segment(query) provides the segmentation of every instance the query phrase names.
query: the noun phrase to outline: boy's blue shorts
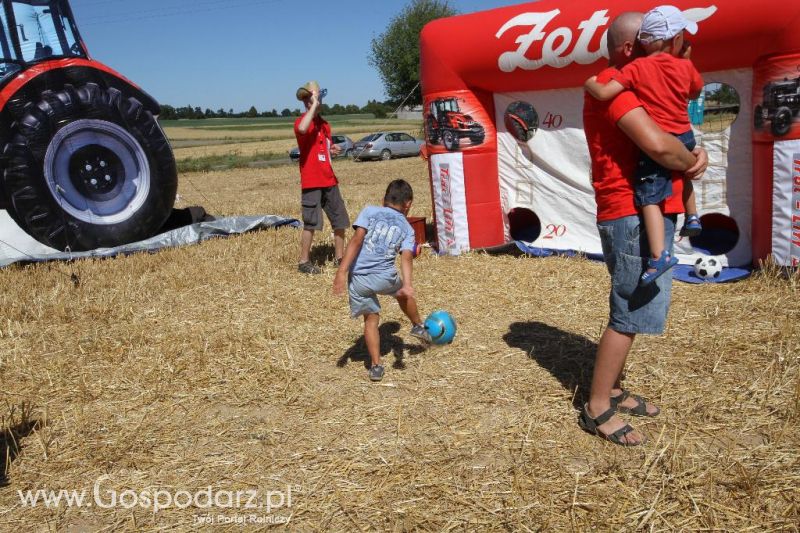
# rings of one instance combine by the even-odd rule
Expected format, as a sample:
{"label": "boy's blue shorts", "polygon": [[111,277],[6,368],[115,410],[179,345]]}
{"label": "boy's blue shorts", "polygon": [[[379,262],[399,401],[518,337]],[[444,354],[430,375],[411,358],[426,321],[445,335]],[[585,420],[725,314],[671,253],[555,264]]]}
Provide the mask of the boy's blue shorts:
{"label": "boy's blue shorts", "polygon": [[[672,171],[660,165],[642,151],[636,168],[634,184],[635,198],[635,206],[640,207],[646,205],[655,205],[672,195]],[[692,129],[676,136],[690,152],[696,145]]]}
{"label": "boy's blue shorts", "polygon": [[390,271],[365,274],[351,274],[348,287],[350,309],[352,318],[367,314],[379,313],[381,309],[377,295],[395,295],[402,287],[402,281],[395,269]]}

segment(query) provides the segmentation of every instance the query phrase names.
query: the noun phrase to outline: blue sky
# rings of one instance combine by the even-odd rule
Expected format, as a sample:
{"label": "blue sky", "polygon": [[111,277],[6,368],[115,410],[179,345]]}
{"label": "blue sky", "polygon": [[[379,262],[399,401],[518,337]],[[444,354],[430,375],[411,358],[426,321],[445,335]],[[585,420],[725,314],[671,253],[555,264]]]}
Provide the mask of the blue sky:
{"label": "blue sky", "polygon": [[[329,91],[327,103],[364,105],[368,99],[385,99],[378,73],[368,63],[369,44],[405,6],[407,2],[398,0],[310,0],[306,1],[274,0],[72,0],[71,4],[82,36],[93,58],[105,63],[141,86],[163,104],[199,106],[203,108],[245,110],[254,104],[259,111],[298,107],[294,97],[295,88],[310,79],[318,79]],[[451,0],[450,4],[462,14],[521,3],[514,0]]]}

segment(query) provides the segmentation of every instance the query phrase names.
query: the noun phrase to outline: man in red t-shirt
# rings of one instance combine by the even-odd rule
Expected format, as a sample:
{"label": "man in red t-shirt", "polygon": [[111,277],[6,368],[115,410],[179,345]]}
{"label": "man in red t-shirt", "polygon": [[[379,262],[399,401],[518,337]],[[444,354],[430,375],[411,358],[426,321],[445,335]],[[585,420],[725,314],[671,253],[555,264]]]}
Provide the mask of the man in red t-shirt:
{"label": "man in red t-shirt", "polygon": [[[584,128],[592,161],[592,179],[597,205],[597,222],[605,259],[611,278],[609,323],[598,344],[589,399],[581,413],[580,424],[584,429],[625,446],[644,444],[645,437],[618,417],[617,412],[644,416],[656,416],[659,408],[622,389],[619,380],[636,333],[659,334],[663,332],[670,301],[672,277],[669,272],[646,287],[639,287],[639,277],[650,253],[642,221],[634,201],[633,179],[640,149],[663,166],[678,172],[673,177],[673,195],[662,203],[665,228],[665,240],[671,248],[674,240],[675,215],[682,212],[682,172],[695,179],[701,176],[707,165],[707,156],[701,148],[690,153],[678,139],[660,129],[648,115],[635,95],[627,90],[611,101],[603,102],[587,96],[584,103]],[[618,69],[634,59],[635,41],[643,15],[630,12],[619,15],[610,25],[608,31],[609,67],[598,75],[598,81],[605,84]]]}
{"label": "man in red t-shirt", "polygon": [[299,88],[295,96],[305,104],[306,112],[295,121],[294,129],[300,153],[301,197],[303,228],[298,269],[301,273],[320,274],[320,268],[311,262],[309,256],[314,232],[323,228],[322,210],[324,210],[334,230],[334,239],[335,265],[340,262],[343,254],[345,230],[350,226],[350,220],[331,163],[331,154],[336,155],[340,150],[339,146],[332,145],[330,124],[319,115],[321,100],[320,89],[317,82],[312,81]]}

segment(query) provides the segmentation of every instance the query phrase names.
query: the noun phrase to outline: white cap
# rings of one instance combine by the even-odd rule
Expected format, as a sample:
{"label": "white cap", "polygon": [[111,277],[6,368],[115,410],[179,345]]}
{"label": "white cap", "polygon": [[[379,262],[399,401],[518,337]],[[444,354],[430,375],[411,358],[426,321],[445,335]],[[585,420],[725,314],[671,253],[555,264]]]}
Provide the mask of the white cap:
{"label": "white cap", "polygon": [[[639,33],[639,40],[646,44],[659,40],[670,40],[683,30],[685,30],[692,34],[696,34],[698,27],[696,22],[687,19],[679,9],[673,6],[667,5],[657,7],[646,13],[643,19]],[[647,35],[643,39],[642,35]]]}

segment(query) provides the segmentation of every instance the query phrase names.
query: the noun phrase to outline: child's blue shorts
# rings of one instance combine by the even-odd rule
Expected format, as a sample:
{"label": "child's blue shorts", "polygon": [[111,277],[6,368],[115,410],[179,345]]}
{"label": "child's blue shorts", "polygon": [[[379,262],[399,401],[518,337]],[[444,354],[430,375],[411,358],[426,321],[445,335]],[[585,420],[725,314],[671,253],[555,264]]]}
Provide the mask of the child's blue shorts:
{"label": "child's blue shorts", "polygon": [[350,310],[353,318],[366,314],[379,313],[381,309],[377,295],[395,295],[402,287],[402,281],[395,269],[390,271],[365,274],[351,274],[348,287]]}
{"label": "child's blue shorts", "polygon": [[[634,184],[635,198],[635,206],[640,207],[646,205],[655,205],[672,195],[672,171],[660,165],[642,151],[636,168]],[[696,145],[692,129],[676,136],[690,152]]]}

